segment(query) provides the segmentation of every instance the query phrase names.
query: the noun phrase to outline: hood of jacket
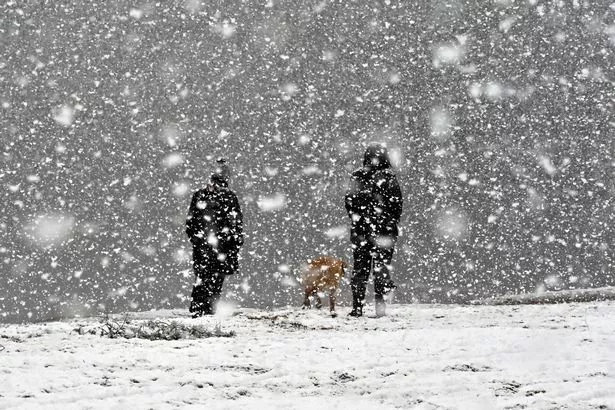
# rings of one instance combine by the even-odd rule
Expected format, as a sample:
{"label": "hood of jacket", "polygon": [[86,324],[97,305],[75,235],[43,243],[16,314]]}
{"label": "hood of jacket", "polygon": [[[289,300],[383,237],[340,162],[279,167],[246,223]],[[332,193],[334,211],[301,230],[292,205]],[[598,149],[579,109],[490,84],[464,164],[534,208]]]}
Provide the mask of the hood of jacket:
{"label": "hood of jacket", "polygon": [[374,144],[371,144],[366,150],[364,155],[363,166],[368,168],[372,170],[379,170],[391,168],[391,166],[387,148],[383,144],[378,143]]}

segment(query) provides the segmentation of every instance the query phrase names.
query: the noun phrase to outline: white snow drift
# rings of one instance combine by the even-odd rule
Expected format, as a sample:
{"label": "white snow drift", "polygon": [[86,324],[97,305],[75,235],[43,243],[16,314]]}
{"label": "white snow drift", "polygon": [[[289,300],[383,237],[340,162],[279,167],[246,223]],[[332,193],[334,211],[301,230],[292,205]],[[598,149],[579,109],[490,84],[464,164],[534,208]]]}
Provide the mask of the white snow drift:
{"label": "white snow drift", "polygon": [[152,341],[141,339],[111,339],[93,335],[81,335],[74,331],[80,327],[100,325],[94,318],[32,325],[5,325],[0,327],[0,407],[49,409],[114,408],[316,409],[322,408],[383,409],[498,409],[513,408],[544,409],[615,409],[615,303],[611,301],[580,304],[495,306],[391,305],[387,318],[346,318],[347,308],[341,308],[338,319],[329,318],[325,311],[302,311],[296,308],[262,311],[224,306],[221,316],[191,320],[183,310],[135,314],[135,321],[157,318],[189,324],[199,324],[222,333],[235,332],[235,336],[171,341]]}

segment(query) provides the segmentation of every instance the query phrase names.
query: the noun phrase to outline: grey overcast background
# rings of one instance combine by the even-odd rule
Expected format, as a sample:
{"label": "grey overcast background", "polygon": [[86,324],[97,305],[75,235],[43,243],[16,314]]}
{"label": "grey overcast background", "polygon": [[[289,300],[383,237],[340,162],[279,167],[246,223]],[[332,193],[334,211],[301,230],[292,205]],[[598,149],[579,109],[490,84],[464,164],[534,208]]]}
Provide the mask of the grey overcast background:
{"label": "grey overcast background", "polygon": [[615,158],[615,5],[612,1],[468,0],[373,1],[227,0],[125,1],[3,0],[0,9],[0,321],[40,320],[82,314],[186,306],[192,282],[189,245],[183,226],[191,192],[206,182],[212,157],[227,156],[234,170],[231,186],[238,194],[244,211],[247,240],[241,252],[241,271],[225,283],[225,296],[244,306],[299,305],[302,295],[295,278],[300,261],[323,253],[351,259],[343,197],[350,172],[358,166],[366,143],[383,140],[389,146],[404,195],[403,229],[394,258],[397,302],[461,302],[490,295],[615,284]]}

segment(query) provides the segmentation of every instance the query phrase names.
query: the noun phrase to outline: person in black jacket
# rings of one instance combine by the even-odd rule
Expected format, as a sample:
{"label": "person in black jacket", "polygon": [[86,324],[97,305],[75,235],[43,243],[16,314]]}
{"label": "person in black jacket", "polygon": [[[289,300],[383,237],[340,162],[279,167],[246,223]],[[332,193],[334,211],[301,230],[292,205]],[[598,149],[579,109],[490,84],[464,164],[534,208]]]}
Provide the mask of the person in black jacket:
{"label": "person in black jacket", "polygon": [[350,316],[362,316],[367,282],[370,272],[373,268],[376,309],[376,316],[385,316],[384,295],[391,291],[395,286],[391,278],[391,262],[398,233],[398,225],[402,212],[403,201],[401,190],[396,177],[392,170],[386,147],[381,144],[372,144],[367,149],[364,156],[363,167],[353,172],[351,178],[351,186],[345,197],[346,209],[351,220],[351,240],[353,251],[354,266],[351,287],[353,295],[353,305]]}
{"label": "person in black jacket", "polygon": [[238,250],[243,243],[242,214],[237,197],[228,187],[229,171],[225,161],[218,159],[215,172],[211,175],[209,184],[204,188],[197,191],[193,194],[186,223],[186,232],[193,246],[193,267],[197,282],[192,291],[192,299],[189,310],[194,317],[215,313],[215,306],[220,297],[225,276],[236,272],[238,268]]}

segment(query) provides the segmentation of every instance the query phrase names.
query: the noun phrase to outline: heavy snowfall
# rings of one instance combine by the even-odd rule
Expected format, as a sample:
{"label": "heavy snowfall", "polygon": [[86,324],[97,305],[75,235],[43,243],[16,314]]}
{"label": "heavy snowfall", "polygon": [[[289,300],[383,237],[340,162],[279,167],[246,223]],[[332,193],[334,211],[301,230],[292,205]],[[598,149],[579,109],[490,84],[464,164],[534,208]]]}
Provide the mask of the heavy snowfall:
{"label": "heavy snowfall", "polygon": [[[615,408],[613,301],[615,279],[615,3],[611,0],[257,0],[102,0],[2,0],[0,12],[0,407],[120,407],[136,401],[151,408],[214,404],[223,407],[331,408],[350,403],[359,408]],[[386,317],[373,319],[373,283],[369,285],[365,318],[348,318],[353,257],[343,197],[369,143],[385,143],[403,195],[403,211],[391,266],[396,287]],[[223,156],[231,167],[230,185],[243,210],[245,242],[239,253],[239,270],[224,281],[220,313],[192,320],[187,313],[193,284],[192,249],[184,228],[192,193],[207,183],[214,161]],[[299,310],[304,296],[299,273],[303,263],[322,254],[342,259],[350,265],[338,292],[338,319],[316,310]],[[143,340],[132,333],[110,337],[109,328],[131,320],[143,326],[151,317],[164,324],[214,332],[170,340]],[[541,303],[549,293],[574,295],[575,303],[539,306],[491,305],[503,295],[522,303]]]}

